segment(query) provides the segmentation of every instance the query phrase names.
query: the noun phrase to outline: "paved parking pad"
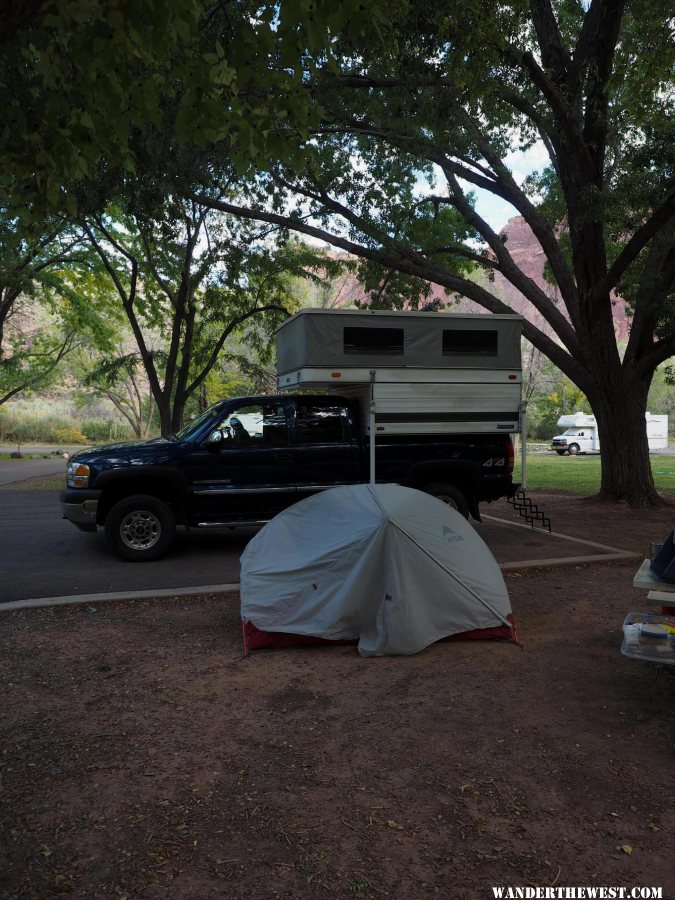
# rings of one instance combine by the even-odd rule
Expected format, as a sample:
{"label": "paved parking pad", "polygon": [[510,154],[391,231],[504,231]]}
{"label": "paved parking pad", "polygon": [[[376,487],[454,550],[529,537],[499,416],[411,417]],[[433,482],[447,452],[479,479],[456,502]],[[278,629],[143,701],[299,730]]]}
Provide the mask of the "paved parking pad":
{"label": "paved parking pad", "polygon": [[144,591],[239,582],[239,556],[255,529],[238,529],[219,535],[201,535],[191,542],[185,532],[179,533],[174,554],[158,562],[132,563],[119,560],[113,553],[100,530],[95,534],[81,532],[62,518],[57,496],[43,492],[14,490],[0,492],[0,603],[27,599],[94,593]]}
{"label": "paved parking pad", "polygon": [[[95,534],[82,533],[62,519],[56,494],[16,490],[0,492],[0,603],[46,598],[114,594],[180,593],[186,589],[236,584],[239,580],[239,556],[257,529],[238,529],[219,534],[199,534],[192,538],[182,531],[171,556],[156,562],[132,563],[119,560],[113,553],[100,530]],[[569,537],[539,531],[495,517],[484,516],[484,523],[475,523],[477,530],[504,569],[522,568],[635,557],[631,553]]]}

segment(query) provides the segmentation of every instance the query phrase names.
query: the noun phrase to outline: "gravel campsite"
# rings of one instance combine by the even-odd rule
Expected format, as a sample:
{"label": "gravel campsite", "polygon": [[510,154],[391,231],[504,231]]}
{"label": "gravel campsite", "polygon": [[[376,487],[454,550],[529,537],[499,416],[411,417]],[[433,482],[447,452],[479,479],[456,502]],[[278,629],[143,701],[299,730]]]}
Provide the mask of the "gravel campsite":
{"label": "gravel campsite", "polygon": [[[439,643],[414,656],[364,659],[350,646],[269,651],[243,656],[237,593],[7,612],[0,617],[0,675],[4,688],[0,805],[0,894],[4,898],[292,898],[297,897],[492,898],[492,885],[661,885],[664,899],[675,895],[672,777],[675,742],[675,679],[670,671],[620,656],[621,626],[627,612],[641,609],[645,594],[632,587],[635,560],[510,571],[505,576],[522,645],[491,642]],[[539,495],[557,531],[646,555],[650,541],[664,537],[674,525],[675,505],[645,512],[554,493]],[[486,512],[514,515],[504,502]]]}

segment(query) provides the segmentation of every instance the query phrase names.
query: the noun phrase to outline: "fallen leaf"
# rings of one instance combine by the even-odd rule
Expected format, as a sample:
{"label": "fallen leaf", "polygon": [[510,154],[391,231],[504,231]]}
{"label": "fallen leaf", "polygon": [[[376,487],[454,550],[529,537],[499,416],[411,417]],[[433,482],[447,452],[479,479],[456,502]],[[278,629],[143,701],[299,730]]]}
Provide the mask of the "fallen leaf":
{"label": "fallen leaf", "polygon": [[403,830],[403,826],[400,825],[393,820],[388,820],[387,825],[389,826],[388,827],[400,830]]}
{"label": "fallen leaf", "polygon": [[633,851],[632,845],[624,844],[617,847],[615,848],[623,852],[627,855],[631,855]]}

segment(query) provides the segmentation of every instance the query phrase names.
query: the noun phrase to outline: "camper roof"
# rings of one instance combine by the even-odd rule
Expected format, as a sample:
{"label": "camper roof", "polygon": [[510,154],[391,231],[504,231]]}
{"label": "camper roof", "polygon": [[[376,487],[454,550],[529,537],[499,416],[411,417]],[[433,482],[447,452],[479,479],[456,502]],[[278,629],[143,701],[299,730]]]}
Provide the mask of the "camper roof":
{"label": "camper roof", "polygon": [[592,415],[579,412],[574,414],[561,416],[556,423],[560,427],[588,427],[597,425],[594,415]]}
{"label": "camper roof", "polygon": [[278,376],[303,368],[349,368],[492,369],[521,369],[520,348],[522,317],[515,315],[474,315],[412,311],[377,311],[306,309],[285,321],[276,332]]}

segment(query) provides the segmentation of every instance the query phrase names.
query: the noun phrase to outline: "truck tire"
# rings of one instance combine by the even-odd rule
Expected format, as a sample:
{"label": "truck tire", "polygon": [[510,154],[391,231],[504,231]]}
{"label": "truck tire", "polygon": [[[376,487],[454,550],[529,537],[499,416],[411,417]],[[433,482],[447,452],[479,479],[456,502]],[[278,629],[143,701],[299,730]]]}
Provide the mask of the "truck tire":
{"label": "truck tire", "polygon": [[436,497],[440,500],[458,511],[464,518],[468,519],[469,515],[469,505],[465,495],[462,490],[452,484],[444,482],[430,483],[421,489],[425,492]]}
{"label": "truck tire", "polygon": [[572,455],[578,455],[580,451],[580,448],[578,444],[574,443],[569,445],[568,450],[569,454]]}
{"label": "truck tire", "polygon": [[156,560],[164,556],[174,541],[176,530],[175,518],[170,508],[162,501],[155,497],[147,495],[133,495],[120,501],[111,508],[105,520],[105,534],[119,557],[131,561],[147,561]]}

